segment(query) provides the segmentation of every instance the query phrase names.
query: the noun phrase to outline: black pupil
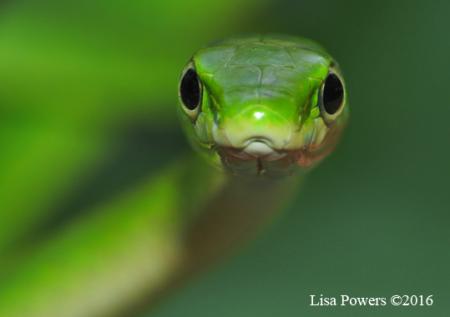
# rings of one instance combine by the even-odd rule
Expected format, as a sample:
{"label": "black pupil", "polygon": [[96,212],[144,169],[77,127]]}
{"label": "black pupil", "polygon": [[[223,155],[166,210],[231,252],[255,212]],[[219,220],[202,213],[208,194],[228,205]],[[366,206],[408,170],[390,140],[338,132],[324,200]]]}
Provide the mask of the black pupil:
{"label": "black pupil", "polygon": [[343,100],[344,91],[343,86],[339,78],[334,74],[329,74],[325,82],[323,94],[323,102],[324,110],[329,114],[335,114],[340,108],[342,104]]}
{"label": "black pupil", "polygon": [[184,75],[181,82],[180,87],[180,92],[181,98],[184,104],[189,110],[193,110],[199,105],[200,101],[200,89],[199,80],[197,74],[193,69],[189,69]]}

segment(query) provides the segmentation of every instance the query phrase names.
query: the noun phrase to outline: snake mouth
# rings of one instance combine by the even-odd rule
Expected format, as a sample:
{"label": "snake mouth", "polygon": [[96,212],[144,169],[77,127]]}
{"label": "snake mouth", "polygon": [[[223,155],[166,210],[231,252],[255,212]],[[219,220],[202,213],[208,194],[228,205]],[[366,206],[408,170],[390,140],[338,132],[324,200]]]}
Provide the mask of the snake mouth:
{"label": "snake mouth", "polygon": [[220,147],[216,149],[221,159],[223,166],[228,170],[235,174],[252,175],[275,174],[278,175],[285,175],[287,171],[290,175],[292,170],[295,166],[296,156],[292,151],[278,150],[273,148],[266,142],[265,142],[259,140],[246,143],[244,147],[240,148],[228,147]]}
{"label": "snake mouth", "polygon": [[265,139],[251,139],[244,143],[244,146],[240,148],[230,147],[223,147],[219,150],[219,154],[222,156],[232,157],[239,160],[248,161],[258,160],[263,161],[275,161],[281,159],[288,154],[284,151],[275,149],[272,145],[270,141]]}
{"label": "snake mouth", "polygon": [[218,149],[218,153],[221,159],[222,163],[226,170],[230,171],[234,174],[245,175],[278,175],[283,176],[286,174],[292,174],[291,170],[296,166],[295,162],[295,158],[293,154],[286,151],[279,151],[274,149],[263,143],[251,143],[243,148],[223,147]]}

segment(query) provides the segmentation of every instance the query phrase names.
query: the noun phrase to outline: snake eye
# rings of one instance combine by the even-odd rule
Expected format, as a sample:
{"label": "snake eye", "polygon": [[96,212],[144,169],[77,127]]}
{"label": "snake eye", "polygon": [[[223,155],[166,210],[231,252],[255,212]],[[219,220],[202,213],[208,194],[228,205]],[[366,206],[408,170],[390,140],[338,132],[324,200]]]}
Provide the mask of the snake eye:
{"label": "snake eye", "polygon": [[195,118],[198,112],[200,106],[202,95],[202,88],[201,83],[195,70],[190,66],[183,74],[181,80],[179,88],[179,93],[182,105],[184,109],[191,118]]}
{"label": "snake eye", "polygon": [[344,103],[344,87],[342,82],[338,75],[334,73],[329,73],[322,87],[321,92],[321,109],[322,115],[326,121],[330,121],[337,117],[340,113],[343,107]]}

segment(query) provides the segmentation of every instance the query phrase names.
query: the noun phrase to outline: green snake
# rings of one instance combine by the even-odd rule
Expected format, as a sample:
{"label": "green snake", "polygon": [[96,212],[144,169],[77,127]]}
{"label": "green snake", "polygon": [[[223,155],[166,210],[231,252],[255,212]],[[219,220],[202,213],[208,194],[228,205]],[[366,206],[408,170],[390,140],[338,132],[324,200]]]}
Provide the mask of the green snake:
{"label": "green snake", "polygon": [[337,63],[321,46],[307,39],[283,36],[253,36],[224,40],[201,49],[193,55],[182,72],[178,88],[179,100],[178,110],[183,128],[189,141],[200,155],[179,158],[175,163],[163,169],[136,193],[119,200],[106,216],[100,213],[68,231],[62,238],[50,243],[18,268],[19,273],[4,280],[0,288],[0,316],[87,316],[110,315],[130,316],[132,310],[147,306],[149,301],[159,298],[172,286],[210,262],[220,257],[245,238],[280,209],[287,197],[292,195],[302,174],[332,152],[348,118],[347,94],[342,74]]}
{"label": "green snake", "polygon": [[272,37],[268,36],[226,40],[201,50],[195,54],[183,73],[180,85],[180,95],[183,124],[192,143],[198,149],[212,162],[236,174],[284,174],[291,173],[299,168],[306,169],[319,161],[333,149],[347,117],[346,96],[341,73],[335,61],[318,45],[308,40],[283,37]]}

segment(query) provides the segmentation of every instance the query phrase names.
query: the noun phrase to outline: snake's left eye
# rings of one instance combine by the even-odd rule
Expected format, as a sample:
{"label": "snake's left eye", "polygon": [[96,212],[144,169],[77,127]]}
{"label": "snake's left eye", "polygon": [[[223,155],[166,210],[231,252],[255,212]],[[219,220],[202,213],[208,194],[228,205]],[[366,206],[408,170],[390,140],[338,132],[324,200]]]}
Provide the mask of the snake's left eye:
{"label": "snake's left eye", "polygon": [[180,100],[186,113],[192,118],[195,119],[196,116],[200,107],[202,96],[202,88],[200,80],[197,73],[193,67],[189,67],[182,76],[179,87],[179,92]]}

